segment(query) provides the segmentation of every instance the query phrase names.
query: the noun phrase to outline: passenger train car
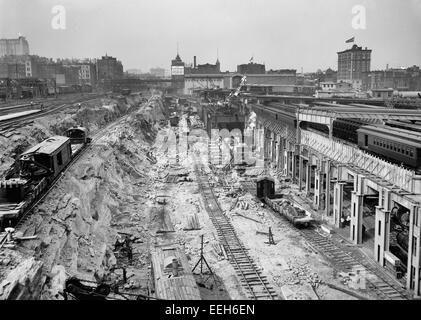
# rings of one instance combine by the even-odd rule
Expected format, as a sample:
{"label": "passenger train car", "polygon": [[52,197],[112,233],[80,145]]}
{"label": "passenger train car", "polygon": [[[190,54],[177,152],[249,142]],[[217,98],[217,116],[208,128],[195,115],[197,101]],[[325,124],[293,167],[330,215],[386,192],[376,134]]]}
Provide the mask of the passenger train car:
{"label": "passenger train car", "polygon": [[357,130],[358,134],[358,146],[364,150],[381,156],[393,162],[404,165],[411,168],[421,170],[421,133],[411,131],[387,126],[370,126],[364,126]]}
{"label": "passenger train car", "polygon": [[[338,118],[333,123],[333,137],[349,142],[356,145],[361,149],[389,161],[417,171],[421,173],[421,123],[412,121],[388,121],[384,124],[365,121],[361,119],[342,119]],[[277,120],[282,116],[282,122],[295,128],[297,126],[295,118],[296,105],[285,105],[271,102],[266,105],[256,109],[265,118]],[[327,135],[330,133],[326,125],[308,122],[304,122],[300,125],[302,129],[313,131]]]}
{"label": "passenger train car", "polygon": [[18,171],[6,180],[0,181],[0,230],[4,227],[11,226],[35,203],[58,178],[63,171],[71,162],[84,148],[91,141],[85,128],[78,127],[69,129],[66,136],[54,136],[49,138],[25,151],[18,159]]}

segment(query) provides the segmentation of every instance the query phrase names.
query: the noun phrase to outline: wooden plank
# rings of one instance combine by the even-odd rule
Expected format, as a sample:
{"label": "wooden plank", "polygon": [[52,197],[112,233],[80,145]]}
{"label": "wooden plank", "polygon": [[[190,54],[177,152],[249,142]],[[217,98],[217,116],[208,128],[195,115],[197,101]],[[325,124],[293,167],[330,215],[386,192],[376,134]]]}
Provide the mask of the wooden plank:
{"label": "wooden plank", "polygon": [[[200,293],[186,256],[184,252],[179,247],[175,247],[172,243],[171,245],[165,245],[155,246],[151,251],[151,260],[154,273],[154,281],[156,289],[156,293],[158,298],[170,300],[200,300],[201,298]],[[174,256],[178,258],[180,263],[180,276],[168,278],[168,273],[164,269],[164,263],[165,257]]]}

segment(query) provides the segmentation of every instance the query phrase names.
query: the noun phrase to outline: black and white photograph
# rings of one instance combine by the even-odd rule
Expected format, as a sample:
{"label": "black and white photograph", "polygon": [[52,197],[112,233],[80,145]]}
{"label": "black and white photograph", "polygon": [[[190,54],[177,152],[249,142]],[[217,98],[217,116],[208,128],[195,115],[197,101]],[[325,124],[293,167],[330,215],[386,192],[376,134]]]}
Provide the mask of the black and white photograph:
{"label": "black and white photograph", "polygon": [[285,306],[291,301],[358,301],[421,300],[421,0],[0,0],[0,310],[5,300],[64,300],[131,301],[156,311],[157,318],[176,317],[180,319],[233,316],[248,319],[262,315],[266,306]]}

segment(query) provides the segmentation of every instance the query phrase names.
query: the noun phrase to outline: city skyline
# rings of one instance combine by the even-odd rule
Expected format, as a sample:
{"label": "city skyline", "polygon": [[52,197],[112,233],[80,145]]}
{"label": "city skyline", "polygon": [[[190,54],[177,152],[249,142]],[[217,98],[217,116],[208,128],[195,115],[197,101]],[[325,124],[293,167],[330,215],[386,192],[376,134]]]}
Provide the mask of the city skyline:
{"label": "city skyline", "polygon": [[[248,0],[244,1],[232,0],[227,3],[220,1],[174,1],[160,0],[158,5],[148,1],[125,1],[124,6],[110,1],[62,1],[46,0],[42,1],[0,0],[0,12],[10,12],[0,19],[0,38],[16,38],[19,32],[28,39],[32,54],[56,58],[72,58],[101,57],[107,53],[121,60],[125,69],[149,70],[155,67],[169,69],[170,63],[177,53],[177,42],[181,59],[186,63],[193,63],[193,56],[197,56],[198,63],[215,63],[218,51],[222,71],[235,71],[237,64],[246,63],[253,57],[254,62],[265,63],[267,69],[293,68],[300,72],[313,72],[330,68],[337,69],[337,52],[352,47],[344,41],[355,36],[355,44],[373,49],[372,70],[394,67],[420,65],[421,42],[415,31],[421,29],[421,0],[411,0],[403,4],[396,0],[377,0],[356,2],[351,0],[335,1],[330,0],[266,1]],[[66,10],[66,29],[54,30],[51,26],[51,8],[60,3]],[[352,7],[358,4],[366,8],[366,30],[356,30],[352,28]],[[393,17],[398,10],[405,19]]]}

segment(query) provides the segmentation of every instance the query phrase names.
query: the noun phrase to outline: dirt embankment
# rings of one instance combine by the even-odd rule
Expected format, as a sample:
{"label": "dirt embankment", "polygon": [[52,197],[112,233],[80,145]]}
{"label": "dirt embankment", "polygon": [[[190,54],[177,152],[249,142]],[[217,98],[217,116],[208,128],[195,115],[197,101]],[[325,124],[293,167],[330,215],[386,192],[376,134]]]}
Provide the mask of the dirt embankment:
{"label": "dirt embankment", "polygon": [[[107,277],[118,281],[121,277],[121,270],[109,271],[122,266],[126,267],[128,281],[125,286],[126,290],[137,289],[144,292],[147,286],[147,270],[148,260],[146,248],[149,240],[146,230],[147,219],[145,217],[144,198],[149,180],[148,171],[152,165],[149,158],[150,144],[154,141],[157,129],[151,124],[148,111],[154,109],[144,105],[139,107],[140,100],[134,99],[127,104],[118,104],[114,101],[102,101],[101,106],[90,105],[61,115],[52,119],[45,118],[37,121],[26,133],[18,131],[23,143],[32,144],[36,137],[26,138],[35,130],[39,130],[43,135],[62,134],[71,125],[84,125],[93,132],[134,108],[137,110],[116,126],[110,128],[107,135],[95,142],[90,150],[70,169],[20,230],[26,236],[36,235],[37,239],[24,242],[13,250],[7,249],[0,253],[0,298],[62,299],[58,292],[62,290],[63,282],[66,277],[73,275],[89,280]],[[135,242],[132,262],[128,261],[126,256],[113,252],[116,239],[127,234],[131,234]],[[3,159],[12,158],[11,145],[1,150]],[[13,291],[20,293],[13,296]]]}
{"label": "dirt embankment", "polygon": [[93,133],[124,114],[130,111],[130,109],[138,106],[142,99],[140,96],[132,96],[125,99],[127,101],[108,99],[109,98],[97,99],[82,103],[80,107],[76,104],[71,105],[66,109],[60,113],[37,119],[28,125],[6,132],[0,131],[0,179],[6,175],[8,170],[21,153],[31,146],[40,142],[53,135],[65,135],[66,130],[73,126],[82,126],[87,128]]}

